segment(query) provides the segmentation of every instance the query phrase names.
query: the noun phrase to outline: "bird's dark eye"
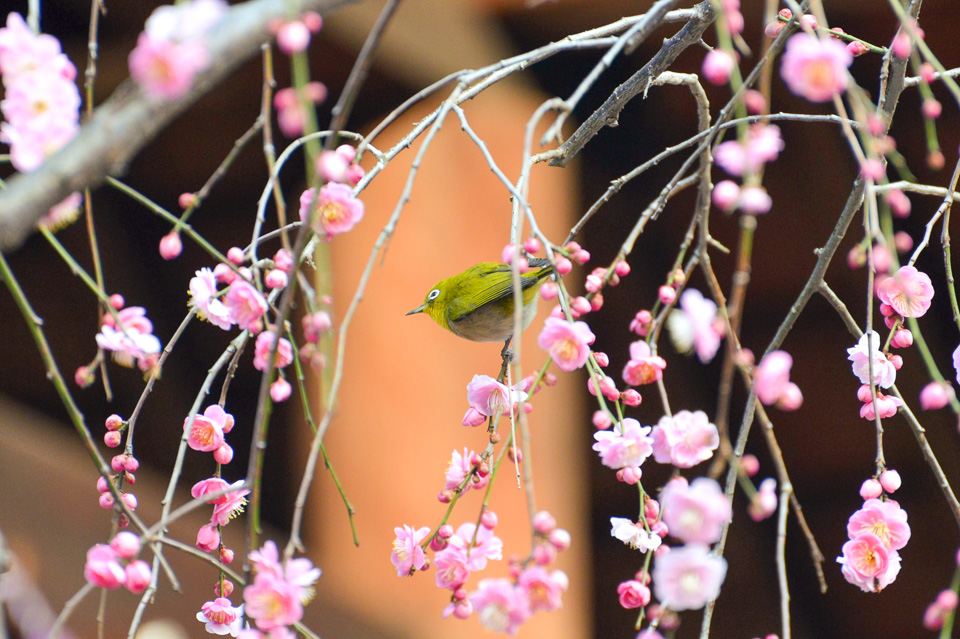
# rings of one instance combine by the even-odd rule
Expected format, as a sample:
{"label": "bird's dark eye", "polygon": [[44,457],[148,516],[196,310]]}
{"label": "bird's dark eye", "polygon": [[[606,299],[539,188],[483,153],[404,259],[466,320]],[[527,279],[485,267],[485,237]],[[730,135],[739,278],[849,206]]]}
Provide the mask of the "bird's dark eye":
{"label": "bird's dark eye", "polygon": [[436,299],[439,295],[440,294],[440,290],[438,289],[434,289],[428,294],[427,299],[428,301],[432,301]]}

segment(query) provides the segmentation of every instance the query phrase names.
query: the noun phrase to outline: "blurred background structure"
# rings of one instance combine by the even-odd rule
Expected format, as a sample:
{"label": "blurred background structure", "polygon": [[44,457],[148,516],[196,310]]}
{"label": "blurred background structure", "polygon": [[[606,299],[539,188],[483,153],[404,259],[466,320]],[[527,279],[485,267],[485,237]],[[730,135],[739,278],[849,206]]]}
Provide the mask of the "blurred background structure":
{"label": "blurred background structure", "polygon": [[[352,545],[344,509],[327,475],[318,475],[309,506],[306,553],[324,572],[304,621],[326,639],[377,637],[390,639],[487,636],[476,620],[439,619],[447,600],[429,573],[399,580],[388,559],[395,525],[435,526],[446,507],[436,501],[451,450],[483,447],[484,433],[461,426],[465,386],[474,373],[497,373],[499,346],[459,341],[423,317],[404,317],[436,281],[479,261],[496,260],[509,237],[509,197],[452,115],[425,160],[405,213],[351,327],[341,407],[327,438],[328,450],[357,512],[360,548]],[[795,489],[823,552],[829,592],[820,595],[805,543],[791,517],[787,542],[795,637],[918,637],[924,608],[951,579],[960,535],[904,421],[888,419],[887,460],[906,480],[897,498],[910,514],[913,536],[896,583],[876,596],[844,583],[834,559],[846,537],[846,519],[862,503],[856,491],[873,470],[873,429],[862,419],[844,350],[855,342],[826,303],[815,297],[784,346],[794,357],[793,377],[807,398],[801,411],[772,415]],[[95,473],[67,421],[11,297],[0,293],[0,526],[24,579],[38,586],[55,614],[82,585],[83,553],[109,533],[109,516],[96,505]],[[520,632],[523,637],[630,637],[635,615],[617,604],[616,585],[641,567],[641,555],[610,537],[609,517],[635,515],[637,496],[595,460],[585,373],[580,372],[541,392],[531,417],[537,502],[573,534],[573,547],[557,560],[572,582],[560,611],[535,616]],[[648,8],[650,2],[559,0],[528,9],[520,0],[405,0],[390,26],[348,128],[366,132],[408,96],[453,70],[477,67]],[[761,353],[794,300],[838,215],[858,169],[833,125],[780,123],[786,149],[764,178],[775,208],[760,220],[742,335],[745,346]],[[548,237],[560,243],[573,222],[619,175],[696,132],[695,107],[686,88],[664,86],[628,104],[617,127],[603,130],[568,168],[536,167],[530,201]],[[123,180],[173,211],[180,193],[198,189],[260,112],[261,61],[253,60],[179,119],[138,157]],[[185,315],[187,281],[208,257],[189,242],[178,260],[164,263],[155,248],[169,227],[116,192],[102,187],[93,197],[108,289],[147,309],[164,343]],[[143,464],[136,487],[145,518],[155,517],[183,419],[210,364],[228,342],[221,330],[203,324],[184,334],[141,418],[136,453]],[[762,636],[779,630],[774,521],[751,522],[740,492],[726,554],[731,564],[712,626],[715,639]],[[524,124],[543,99],[568,96],[600,56],[594,51],[559,55],[464,105],[469,119],[509,177],[519,171]],[[93,358],[99,313],[93,300],[38,235],[8,258],[41,317],[64,375]],[[630,318],[656,298],[693,210],[694,194],[674,198],[629,259],[633,271],[589,320],[616,378],[627,359]],[[265,179],[261,150],[250,145],[190,223],[221,249],[248,243],[256,200]],[[264,514],[274,539],[284,544],[309,436],[295,400],[275,408],[267,457]],[[367,213],[361,225],[331,245],[337,325],[375,238],[396,204],[413,153],[409,151],[363,192]],[[311,50],[313,77],[326,83],[333,99],[319,111],[322,125],[383,2],[372,0],[328,17]],[[608,264],[636,218],[680,163],[676,157],[631,184],[603,207],[577,240],[594,255],[591,267]],[[174,621],[153,637],[207,637],[194,615],[210,596],[216,575],[209,567],[169,552],[186,591],[175,595],[165,584],[144,619]],[[101,29],[97,101],[104,100],[127,75],[126,57],[154,3],[110,4]],[[677,354],[661,339],[673,409],[715,411],[720,358],[706,366]],[[878,45],[889,43],[897,24],[883,2],[860,0],[827,5],[832,24]],[[99,387],[73,392],[96,434],[107,414],[129,414],[142,388],[139,372],[111,367],[115,403],[107,404]],[[500,476],[491,506],[499,515],[506,555],[527,553],[529,539],[523,496],[510,471]],[[892,133],[919,180],[946,184],[948,169],[934,175],[925,166],[919,93],[906,92]],[[44,2],[43,29],[57,36],[76,65],[84,68],[88,2]],[[948,68],[960,65],[954,2],[924,2],[927,42]],[[674,31],[669,26],[606,72],[575,114],[583,120]],[[842,257],[863,235],[852,227],[827,278],[858,319],[864,317],[866,275],[848,268]],[[920,416],[951,483],[958,479],[960,444],[954,417],[944,410]],[[944,372],[957,339],[942,297],[923,321],[928,342]],[[107,637],[122,636],[137,598],[121,591],[109,597]],[[955,109],[947,108],[937,125],[948,168],[954,164],[960,133]],[[900,226],[918,240],[938,200],[913,198],[913,215]],[[69,626],[75,637],[95,637],[95,597],[74,612]],[[58,236],[83,265],[90,265],[87,238],[80,222]],[[827,112],[790,94],[776,76],[773,110]],[[255,393],[234,392],[227,402],[240,427],[252,425]],[[856,60],[851,72],[875,96],[880,59],[869,55]],[[433,107],[428,102],[391,127],[377,145],[386,149]],[[743,0],[747,43],[760,43],[762,2]],[[711,231],[721,244],[736,246],[738,220],[715,212]],[[663,414],[656,392],[647,392],[633,416],[650,425]],[[944,290],[942,259],[929,249],[918,264]],[[526,373],[541,362],[533,328],[523,338]],[[480,499],[470,494],[453,515],[455,525],[476,517]],[[283,176],[290,199],[302,189],[302,167],[293,162]],[[200,457],[189,459],[182,487],[210,475]],[[908,373],[898,380],[907,400],[914,401],[925,379]],[[699,637],[699,613],[685,613],[677,637]],[[672,67],[677,71],[698,71],[703,55],[690,49]],[[775,472],[759,436],[747,448],[761,459],[761,477]],[[645,465],[644,483],[653,490],[667,480],[668,470]],[[235,388],[256,388],[260,377],[244,360]],[[732,259],[718,254],[714,261],[725,288],[733,271]],[[190,544],[202,514],[173,530]],[[715,110],[728,98],[724,89],[707,88]],[[907,350],[904,371],[920,371],[918,355]],[[278,85],[289,84],[283,57],[277,56]],[[747,393],[734,394],[734,423]],[[237,460],[249,452],[234,434]],[[506,576],[505,563],[482,576]],[[0,596],[12,601],[6,574]],[[224,475],[239,479],[244,463]],[[571,285],[590,271],[575,270]],[[26,1],[8,7],[25,13]]]}

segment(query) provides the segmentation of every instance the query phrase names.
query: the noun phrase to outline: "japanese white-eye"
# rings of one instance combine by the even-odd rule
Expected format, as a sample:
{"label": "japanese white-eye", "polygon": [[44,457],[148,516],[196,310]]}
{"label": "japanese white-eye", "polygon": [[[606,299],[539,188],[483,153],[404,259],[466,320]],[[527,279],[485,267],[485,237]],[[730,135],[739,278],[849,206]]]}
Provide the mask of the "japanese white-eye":
{"label": "japanese white-eye", "polygon": [[[472,341],[505,341],[512,336],[514,327],[514,290],[511,266],[493,262],[483,262],[469,268],[459,274],[440,281],[427,294],[422,305],[410,311],[407,315],[425,312],[436,322],[456,335]],[[524,329],[531,323],[536,313],[537,294],[542,282],[554,272],[549,260],[541,258],[528,258],[529,270],[520,274],[523,305],[521,324]]]}

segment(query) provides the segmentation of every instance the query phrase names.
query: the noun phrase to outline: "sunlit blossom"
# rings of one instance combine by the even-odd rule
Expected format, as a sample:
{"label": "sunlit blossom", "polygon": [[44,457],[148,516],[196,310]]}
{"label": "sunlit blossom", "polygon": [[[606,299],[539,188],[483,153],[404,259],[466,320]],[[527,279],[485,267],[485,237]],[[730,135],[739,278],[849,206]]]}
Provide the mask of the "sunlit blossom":
{"label": "sunlit blossom", "polygon": [[714,451],[719,445],[719,436],[716,426],[710,422],[706,414],[702,411],[693,412],[682,410],[671,416],[662,417],[652,431],[654,457],[658,463],[669,463],[681,468],[689,468],[712,457]]}
{"label": "sunlit blossom", "polygon": [[594,342],[595,337],[587,324],[581,320],[572,322],[556,317],[548,317],[538,337],[538,345],[547,352],[561,370],[568,371],[576,370],[585,364],[590,352],[589,345]]}
{"label": "sunlit blossom", "polygon": [[659,555],[655,558],[652,576],[655,597],[664,605],[675,611],[699,609],[718,596],[727,571],[727,563],[724,558],[712,555],[705,544],[690,544],[679,548],[671,548],[669,553]]}
{"label": "sunlit blossom", "polygon": [[397,571],[399,577],[409,576],[413,571],[421,569],[425,563],[424,552],[419,543],[426,538],[430,531],[430,527],[415,528],[405,525],[401,527],[394,527],[396,537],[393,543],[393,550],[390,558]]}
{"label": "sunlit blossom", "polygon": [[653,533],[645,528],[643,523],[637,523],[625,518],[611,517],[611,535],[617,539],[628,545],[632,548],[641,550],[641,552],[654,551],[661,545],[661,540],[660,536]]}
{"label": "sunlit blossom", "polygon": [[903,266],[894,274],[884,279],[877,287],[877,294],[880,300],[891,307],[900,315],[904,317],[920,317],[926,313],[930,306],[934,291],[930,278],[912,266]]}
{"label": "sunlit blossom", "polygon": [[653,451],[653,440],[650,435],[651,427],[642,425],[634,418],[625,418],[619,426],[612,430],[606,430],[595,432],[594,437],[596,441],[591,448],[600,454],[601,462],[607,467],[615,469],[641,466]]}
{"label": "sunlit blossom", "polygon": [[880,349],[882,343],[877,332],[871,330],[861,336],[856,346],[847,349],[849,359],[852,363],[852,370],[862,384],[870,384],[869,363],[872,359],[873,384],[887,389],[894,384],[896,379],[896,369],[893,364],[883,353]]}
{"label": "sunlit blossom", "polygon": [[717,481],[707,477],[698,477],[688,484],[685,479],[675,479],[667,484],[660,496],[661,512],[672,536],[686,543],[703,543],[710,544],[719,540],[723,526],[731,520],[732,510],[728,499]]}

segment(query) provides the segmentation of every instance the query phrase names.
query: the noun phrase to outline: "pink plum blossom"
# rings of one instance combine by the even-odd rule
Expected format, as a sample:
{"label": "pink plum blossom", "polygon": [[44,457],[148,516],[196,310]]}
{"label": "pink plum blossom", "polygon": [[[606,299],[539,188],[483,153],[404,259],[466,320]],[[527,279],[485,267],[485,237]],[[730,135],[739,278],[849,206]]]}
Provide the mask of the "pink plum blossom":
{"label": "pink plum blossom", "polygon": [[609,468],[616,469],[641,466],[653,451],[654,441],[650,435],[651,427],[642,425],[634,418],[625,418],[619,426],[612,431],[599,431],[594,433],[595,442],[591,448],[600,454],[601,462]]}
{"label": "pink plum blossom", "polygon": [[845,579],[865,592],[878,592],[894,581],[900,569],[900,557],[896,551],[888,549],[875,534],[865,533],[847,541],[842,548],[842,555],[836,559],[842,565],[842,573]]}
{"label": "pink plum blossom", "polygon": [[[195,498],[199,498],[209,494],[222,491],[229,488],[230,484],[224,480],[218,477],[212,477],[196,483],[191,489],[191,495]],[[224,503],[227,499],[225,494],[207,501],[208,504],[215,504]]]}
{"label": "pink plum blossom", "polygon": [[719,445],[719,436],[716,426],[709,422],[707,415],[702,411],[692,412],[683,410],[676,413],[673,417],[667,416],[662,417],[652,431],[654,457],[658,463],[669,463],[681,468],[689,468],[712,457],[714,451]]}
{"label": "pink plum blossom", "polygon": [[671,549],[665,554],[656,556],[652,573],[655,595],[662,604],[675,611],[700,609],[708,602],[717,598],[727,570],[727,563],[724,558],[711,555],[707,546],[700,544],[690,544],[685,546]]}
{"label": "pink plum blossom", "polygon": [[632,609],[645,607],[650,602],[651,598],[650,589],[640,581],[634,580],[629,580],[619,584],[617,589],[620,605],[626,609]]}
{"label": "pink plum blossom", "polygon": [[465,584],[469,577],[471,572],[467,565],[467,556],[464,550],[452,546],[448,546],[435,554],[433,565],[436,571],[435,579],[437,587],[455,590]]}
{"label": "pink plum blossom", "polygon": [[674,309],[668,316],[667,321],[671,339],[678,350],[684,353],[695,352],[702,363],[707,363],[711,361],[719,348],[720,336],[714,328],[714,323],[717,317],[717,306],[712,300],[706,299],[698,290],[687,288],[680,296],[679,309]]}
{"label": "pink plum blossom", "polygon": [[825,102],[845,91],[848,81],[848,68],[852,62],[852,55],[843,44],[832,38],[820,38],[804,33],[799,33],[788,39],[781,64],[781,75],[792,92],[813,102]]}
{"label": "pink plum blossom", "polygon": [[903,401],[899,398],[895,396],[887,396],[877,392],[875,402],[869,395],[869,387],[865,385],[860,388],[866,390],[867,398],[862,405],[860,411],[860,416],[865,419],[870,420],[874,420],[878,415],[882,419],[891,417],[897,413],[898,407],[903,405]]}
{"label": "pink plum blossom", "polygon": [[[268,357],[275,341],[275,334],[271,331],[264,331],[257,336],[255,347],[255,351],[253,364],[255,369],[265,371],[268,367]],[[292,363],[293,359],[293,351],[291,343],[285,338],[281,337],[276,352],[276,369],[284,368]]]}
{"label": "pink plum blossom", "polygon": [[752,520],[759,522],[771,516],[776,510],[778,502],[778,496],[776,490],[776,480],[772,478],[766,478],[761,482],[758,490],[752,499],[748,507],[748,513]]}
{"label": "pink plum blossom", "polygon": [[868,365],[872,358],[873,384],[887,389],[895,383],[896,375],[896,369],[893,364],[880,350],[881,342],[880,337],[876,331],[871,330],[861,336],[856,346],[847,349],[849,359],[852,363],[852,370],[862,384],[870,384]]}
{"label": "pink plum blossom", "polygon": [[775,125],[757,125],[750,126],[742,140],[728,140],[718,145],[714,153],[714,159],[718,166],[731,175],[735,176],[752,175],[757,173],[766,163],[776,160],[780,152],[784,147],[779,128]]}
{"label": "pink plum blossom", "polygon": [[686,543],[701,543],[710,544],[719,540],[723,525],[731,520],[732,512],[730,503],[717,481],[706,477],[698,477],[688,484],[684,479],[675,479],[667,484],[660,497],[664,523],[666,523],[672,536]]}
{"label": "pink plum blossom", "polygon": [[460,526],[449,540],[450,546],[464,551],[468,560],[467,566],[472,571],[484,570],[489,560],[501,560],[503,543],[501,539],[494,534],[492,529],[482,526],[478,529],[474,523],[465,523]]}
{"label": "pink plum blossom", "polygon": [[467,399],[471,407],[484,416],[492,416],[509,411],[513,406],[526,400],[528,394],[517,388],[522,384],[515,385],[512,391],[503,384],[488,376],[475,374],[472,380],[467,386]]}
{"label": "pink plum blossom", "polygon": [[[322,186],[318,196],[315,189],[309,189],[300,196],[300,219],[305,223],[310,222],[314,231],[319,235],[324,236],[329,240],[335,235],[349,231],[364,217],[364,206],[363,202],[354,197],[351,187],[337,182],[331,182]],[[311,216],[309,212],[309,206],[316,197],[315,215]]]}
{"label": "pink plum blossom", "polygon": [[299,589],[277,575],[268,573],[257,573],[252,584],[244,587],[244,598],[246,615],[251,618],[259,629],[269,632],[297,622],[302,618],[303,612]]}
{"label": "pink plum blossom", "polygon": [[36,34],[27,24],[23,17],[18,13],[10,12],[7,16],[5,28],[0,28],[0,73],[8,83],[20,75],[40,70],[61,75],[70,81],[76,78],[76,69],[66,56],[62,53],[60,43],[54,36],[47,34]]}
{"label": "pink plum blossom", "polygon": [[766,355],[756,369],[754,381],[757,397],[763,404],[768,405],[776,403],[780,397],[784,393],[789,382],[790,372],[793,361],[791,356],[783,350],[777,350]]}
{"label": "pink plum blossom", "polygon": [[526,591],[521,588],[514,587],[508,579],[484,579],[479,582],[477,591],[472,592],[469,597],[470,601],[477,613],[481,624],[486,628],[495,632],[499,632],[514,636],[518,631],[520,626],[529,618],[531,613],[530,606]]}
{"label": "pink plum blossom", "polygon": [[205,629],[209,634],[224,635],[230,634],[235,637],[242,627],[243,619],[243,605],[235,608],[229,599],[218,596],[216,600],[205,602],[196,616],[197,620],[205,624]]}
{"label": "pink plum blossom", "polygon": [[201,527],[198,531],[195,545],[201,550],[205,552],[212,552],[218,549],[220,545],[221,537],[218,529],[215,524],[208,524]]}
{"label": "pink plum blossom", "polygon": [[630,359],[624,368],[622,376],[627,384],[635,386],[653,383],[662,379],[663,371],[666,366],[666,362],[661,356],[652,355],[649,345],[643,340],[634,342],[630,346]]}
{"label": "pink plum blossom", "polygon": [[[246,503],[245,496],[250,493],[250,489],[237,489],[225,495],[225,500],[221,503],[215,504],[211,519],[211,523],[216,523],[222,526],[228,525],[229,521],[242,512]],[[243,480],[239,480],[231,484],[231,488],[237,487],[243,483]]]}
{"label": "pink plum blossom", "polygon": [[204,319],[224,330],[229,330],[233,323],[231,319],[229,310],[217,296],[217,283],[213,271],[209,268],[203,268],[196,271],[195,276],[190,280],[189,289],[191,296],[191,304],[196,310],[197,315],[200,319]]}
{"label": "pink plum blossom", "polygon": [[731,54],[719,48],[716,48],[708,52],[704,59],[702,66],[702,74],[711,84],[718,85],[726,84],[729,80],[731,73],[736,65],[736,61]]}
{"label": "pink plum blossom", "polygon": [[[277,111],[278,124],[283,134],[289,137],[297,137],[303,133],[306,116],[295,88],[287,87],[277,91],[274,97],[274,106]],[[314,81],[303,86],[302,94],[308,104],[318,104],[324,102],[329,94],[327,88],[323,83]]]}
{"label": "pink plum blossom", "polygon": [[637,523],[625,518],[611,517],[611,535],[634,549],[638,549],[642,552],[655,551],[661,544],[661,537],[646,529],[643,523]]}
{"label": "pink plum blossom", "polygon": [[124,587],[134,594],[138,594],[144,591],[150,583],[152,575],[152,571],[150,565],[146,562],[142,560],[135,560],[129,562],[125,567],[125,572]]}
{"label": "pink plum blossom", "polygon": [[125,559],[130,559],[134,557],[139,553],[141,546],[139,538],[135,533],[127,531],[121,531],[114,536],[110,543],[110,547],[114,550],[118,557]]}
{"label": "pink plum blossom", "polygon": [[142,307],[128,307],[118,311],[116,325],[111,325],[114,321],[109,314],[96,337],[97,344],[102,349],[113,352],[117,362],[125,366],[132,366],[135,360],[141,370],[148,370],[161,350],[161,342],[152,334],[153,326]]}
{"label": "pink plum blossom", "polygon": [[[470,473],[473,468],[471,460],[475,454],[474,452],[464,448],[462,456],[459,451],[455,450],[453,452],[445,474],[445,490],[455,490],[464,480]],[[476,473],[472,476],[478,479],[478,481],[467,481],[463,488],[463,493],[472,488],[479,489],[485,487],[489,480],[489,475],[481,476]]]}
{"label": "pink plum blossom", "polygon": [[903,266],[896,273],[882,281],[877,287],[877,295],[882,302],[889,305],[900,315],[904,317],[920,317],[926,313],[930,306],[934,291],[930,278],[912,266]]}
{"label": "pink plum blossom", "polygon": [[898,550],[903,548],[909,540],[911,533],[907,520],[907,513],[893,500],[868,499],[860,510],[856,511],[849,519],[847,527],[848,536],[852,539],[867,533],[875,535],[882,545],[889,550]]}
{"label": "pink plum blossom", "polygon": [[561,571],[549,572],[540,566],[532,566],[523,570],[517,579],[517,587],[525,591],[530,607],[531,613],[539,610],[550,611],[558,609],[562,604],[561,598],[563,591],[568,587],[568,577]]}
{"label": "pink plum blossom", "polygon": [[772,199],[764,187],[760,186],[745,186],[741,191],[738,206],[741,211],[746,214],[756,215],[760,215],[768,213],[772,207]]}
{"label": "pink plum blossom", "polygon": [[561,318],[550,317],[546,319],[544,327],[538,337],[538,345],[548,353],[560,369],[568,372],[580,368],[585,364],[590,352],[589,345],[594,342],[595,336],[585,322],[579,321],[571,322]]}
{"label": "pink plum blossom", "polygon": [[223,299],[229,314],[229,319],[238,325],[241,329],[256,332],[259,328],[259,320],[268,311],[268,305],[262,294],[253,286],[245,280],[237,279],[232,283]]}
{"label": "pink plum blossom", "polygon": [[88,583],[97,587],[108,589],[115,589],[124,583],[126,575],[123,566],[119,563],[117,553],[107,544],[96,544],[88,550],[84,570],[84,577]]}
{"label": "pink plum blossom", "polygon": [[405,525],[401,527],[395,527],[396,538],[393,543],[393,550],[391,556],[391,561],[396,568],[399,577],[405,577],[422,568],[425,563],[425,555],[419,543],[426,538],[430,531],[430,527],[423,527],[416,530],[410,526]]}
{"label": "pink plum blossom", "polygon": [[233,421],[218,404],[213,404],[205,409],[204,414],[186,418],[184,424],[184,430],[187,434],[187,443],[194,450],[205,452],[212,452],[221,446],[224,442],[224,433],[230,428],[226,426]]}

